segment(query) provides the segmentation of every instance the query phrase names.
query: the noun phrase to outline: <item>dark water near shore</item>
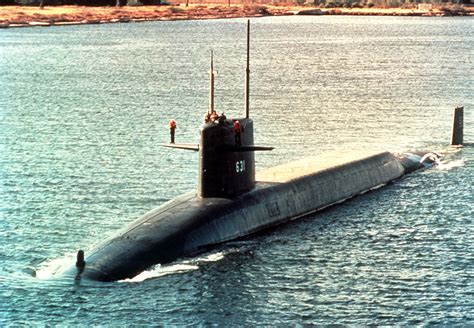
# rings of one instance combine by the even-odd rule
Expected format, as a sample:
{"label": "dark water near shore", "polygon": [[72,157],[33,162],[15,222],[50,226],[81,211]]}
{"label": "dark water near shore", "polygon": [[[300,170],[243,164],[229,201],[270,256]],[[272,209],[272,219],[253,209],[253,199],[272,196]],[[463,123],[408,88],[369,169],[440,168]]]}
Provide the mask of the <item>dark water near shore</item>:
{"label": "dark water near shore", "polygon": [[135,280],[115,283],[81,283],[49,277],[62,265],[72,262],[77,249],[88,249],[141,214],[196,186],[197,154],[163,149],[156,145],[168,139],[166,124],[171,116],[178,121],[177,139],[181,142],[197,142],[197,128],[208,105],[208,57],[214,48],[217,71],[216,106],[230,117],[243,113],[245,20],[223,20],[14,29],[0,31],[0,324],[135,325],[276,325],[321,324],[389,325],[474,324],[474,213],[473,208],[474,150],[471,145],[459,150],[447,148],[453,107],[465,105],[465,140],[474,143],[473,93],[474,21],[469,18],[325,17],[265,18],[253,20],[251,106],[256,126],[256,143],[277,147],[272,153],[258,154],[258,167],[263,168],[336,149],[370,148],[394,150],[427,149],[447,153],[440,167],[409,175],[396,183],[251,239],[233,243],[210,253],[145,272]]}

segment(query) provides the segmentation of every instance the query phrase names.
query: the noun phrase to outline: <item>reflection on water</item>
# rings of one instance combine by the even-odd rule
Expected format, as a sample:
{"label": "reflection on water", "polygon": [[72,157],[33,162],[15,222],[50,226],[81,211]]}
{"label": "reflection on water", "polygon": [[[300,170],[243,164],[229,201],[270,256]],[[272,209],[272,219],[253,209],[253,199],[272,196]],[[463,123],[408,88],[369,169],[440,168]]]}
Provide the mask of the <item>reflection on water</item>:
{"label": "reflection on water", "polygon": [[171,117],[178,121],[177,142],[196,142],[198,125],[208,105],[208,55],[214,49],[216,70],[216,109],[234,117],[243,114],[245,53],[245,19],[82,26],[41,29],[2,30],[0,40],[0,298],[0,324],[167,325],[238,325],[351,324],[362,325],[467,324],[472,322],[472,256],[469,251],[473,234],[473,148],[447,149],[453,107],[465,105],[465,141],[472,141],[472,74],[473,24],[470,18],[333,17],[284,17],[256,19],[252,21],[251,114],[255,119],[256,143],[275,146],[275,151],[257,155],[257,166],[263,168],[308,155],[315,155],[335,149],[372,148],[400,151],[426,149],[447,153],[439,168],[415,173],[391,185],[312,216],[202,256],[151,269],[140,282],[107,284],[46,278],[80,249],[88,249],[135,217],[196,186],[197,155],[158,147],[168,138],[166,124]]}

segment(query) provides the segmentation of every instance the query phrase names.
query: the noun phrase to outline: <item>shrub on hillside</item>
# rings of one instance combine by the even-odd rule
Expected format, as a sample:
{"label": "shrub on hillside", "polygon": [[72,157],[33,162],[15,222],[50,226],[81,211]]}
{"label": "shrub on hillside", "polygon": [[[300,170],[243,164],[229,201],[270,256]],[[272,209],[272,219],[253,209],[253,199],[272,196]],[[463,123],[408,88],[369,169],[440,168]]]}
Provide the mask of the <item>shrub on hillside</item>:
{"label": "shrub on hillside", "polygon": [[254,6],[250,6],[246,5],[245,7],[244,5],[244,11],[247,12],[263,15],[271,15],[266,6],[257,6],[259,5]]}
{"label": "shrub on hillside", "polygon": [[184,9],[177,7],[171,7],[167,9],[168,12],[172,14],[178,13],[182,13],[184,10]]}

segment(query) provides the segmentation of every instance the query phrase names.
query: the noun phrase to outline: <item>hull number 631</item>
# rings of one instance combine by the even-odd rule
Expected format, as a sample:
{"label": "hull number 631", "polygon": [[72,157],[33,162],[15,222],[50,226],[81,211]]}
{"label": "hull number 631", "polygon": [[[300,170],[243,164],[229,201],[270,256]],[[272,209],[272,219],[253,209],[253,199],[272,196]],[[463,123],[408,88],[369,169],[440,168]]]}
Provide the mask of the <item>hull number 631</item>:
{"label": "hull number 631", "polygon": [[245,171],[245,160],[241,160],[236,162],[235,167],[237,173],[240,173]]}

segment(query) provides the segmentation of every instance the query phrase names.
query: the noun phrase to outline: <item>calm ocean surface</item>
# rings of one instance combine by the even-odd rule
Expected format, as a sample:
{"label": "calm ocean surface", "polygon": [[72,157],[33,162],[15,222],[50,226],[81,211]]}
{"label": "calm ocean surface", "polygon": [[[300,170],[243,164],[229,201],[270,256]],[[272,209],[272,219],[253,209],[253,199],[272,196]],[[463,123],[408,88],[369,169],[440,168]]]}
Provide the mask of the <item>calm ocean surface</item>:
{"label": "calm ocean surface", "polygon": [[[257,154],[257,168],[264,168],[309,155],[340,149],[438,150],[445,153],[442,166],[410,175],[395,183],[312,216],[286,224],[263,235],[230,244],[199,257],[184,259],[163,267],[155,267],[131,281],[113,283],[77,282],[50,276],[60,267],[73,261],[78,248],[87,250],[138,216],[197,185],[197,153],[159,148],[158,143],[168,141],[167,121],[173,117],[178,123],[177,142],[197,142],[200,122],[208,105],[208,66],[210,49],[214,49],[216,69],[216,108],[231,117],[243,114],[245,51],[245,19],[13,29],[0,31],[0,325],[245,325],[351,324],[356,325],[474,325],[474,131],[474,22],[473,18],[322,17],[263,18],[252,20],[251,113],[256,123],[256,143],[275,146],[274,152]],[[459,150],[448,148],[453,107],[465,105],[465,140],[472,144]]]}

